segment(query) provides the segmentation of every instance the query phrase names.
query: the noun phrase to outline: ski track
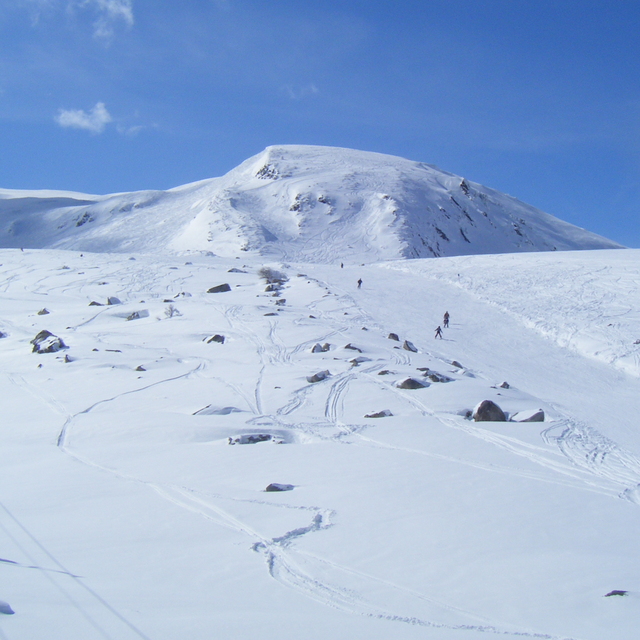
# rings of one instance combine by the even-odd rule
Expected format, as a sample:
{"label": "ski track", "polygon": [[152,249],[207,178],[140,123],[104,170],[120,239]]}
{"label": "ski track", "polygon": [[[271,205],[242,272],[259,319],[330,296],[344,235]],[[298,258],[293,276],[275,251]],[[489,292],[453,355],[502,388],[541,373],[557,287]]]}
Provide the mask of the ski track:
{"label": "ski track", "polygon": [[[359,439],[348,441],[349,446],[374,446],[426,456],[475,467],[479,469],[592,490],[607,495],[616,495],[640,505],[640,459],[586,426],[564,419],[549,424],[541,434],[544,443],[555,450],[525,443],[516,438],[498,434],[457,417],[437,414],[416,397],[372,376],[384,365],[377,364],[344,372],[318,384],[304,386],[291,393],[284,403],[269,415],[264,415],[261,388],[267,369],[293,365],[292,357],[307,351],[313,344],[346,334],[365,323],[382,334],[382,328],[360,309],[351,294],[327,294],[307,305],[313,314],[327,322],[341,325],[317,338],[306,340],[288,349],[278,335],[279,321],[270,321],[267,335],[261,338],[242,317],[243,307],[214,305],[226,319],[233,333],[255,346],[260,365],[252,397],[236,385],[214,376],[244,400],[254,415],[247,423],[267,422],[292,432],[300,431],[316,438],[327,439],[323,432],[330,426],[334,432],[329,438],[340,442],[346,435],[355,435]],[[97,401],[73,415],[55,398],[36,388],[17,373],[8,374],[9,382],[21,387],[46,404],[64,420],[57,439],[57,448],[81,463],[124,480],[145,485],[165,501],[251,539],[253,551],[262,554],[272,578],[322,604],[351,614],[424,627],[550,640],[576,640],[570,638],[527,631],[510,631],[475,614],[449,605],[421,593],[296,548],[297,541],[334,526],[335,511],[325,508],[284,505],[262,500],[244,500],[222,495],[202,496],[190,488],[152,482],[102,466],[70,448],[69,441],[75,419],[119,398],[203,373],[210,362],[200,358],[197,365],[181,375],[168,377]],[[344,401],[350,386],[359,380],[371,382],[398,395],[402,400],[447,428],[453,428],[535,463],[564,478],[554,478],[517,468],[488,464],[380,442],[362,433],[368,426],[343,424]],[[432,607],[468,618],[478,624],[445,625],[420,617],[397,615],[369,602],[351,590],[316,579],[294,559],[296,555],[304,556],[306,563],[328,565],[338,573],[345,572],[402,592]],[[225,500],[234,502],[252,502],[278,509],[296,509],[314,513],[310,523],[270,539],[217,504]],[[324,420],[310,424],[289,419],[306,404],[309,393],[325,393]],[[128,284],[148,291],[159,285],[167,274],[132,278]],[[389,346],[389,358],[397,366],[410,366],[411,353]],[[21,272],[10,276],[0,286],[5,292],[25,275]],[[83,280],[66,283],[63,292],[74,291],[91,284]],[[104,313],[103,309],[92,317],[70,328],[74,330],[87,325]],[[43,290],[48,277],[34,281],[32,292]],[[321,310],[329,295],[336,296],[331,311]],[[122,278],[128,272],[124,267],[105,277]],[[166,285],[167,289],[186,280],[179,278]],[[350,313],[346,325],[343,315],[346,308]],[[48,292],[64,287],[47,285]],[[329,289],[319,281],[315,281],[321,290]]]}

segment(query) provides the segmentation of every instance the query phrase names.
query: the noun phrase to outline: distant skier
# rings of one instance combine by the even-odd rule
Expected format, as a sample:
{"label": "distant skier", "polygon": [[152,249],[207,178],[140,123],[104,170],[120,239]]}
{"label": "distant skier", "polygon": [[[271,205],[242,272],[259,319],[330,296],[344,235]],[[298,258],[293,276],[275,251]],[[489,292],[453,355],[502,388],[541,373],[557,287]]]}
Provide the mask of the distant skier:
{"label": "distant skier", "polygon": [[443,339],[442,332],[442,330],[440,326],[438,326],[435,331],[435,334],[434,338],[438,338]]}
{"label": "distant skier", "polygon": [[344,268],[344,263],[343,265],[342,261],[340,265],[341,269]]}
{"label": "distant skier", "polygon": [[443,326],[446,328],[450,327],[449,326],[449,316],[450,318],[448,311],[446,311],[444,315],[443,322]]}
{"label": "distant skier", "polygon": [[360,289],[363,283],[362,279],[358,279],[357,283],[358,287],[356,288]]}

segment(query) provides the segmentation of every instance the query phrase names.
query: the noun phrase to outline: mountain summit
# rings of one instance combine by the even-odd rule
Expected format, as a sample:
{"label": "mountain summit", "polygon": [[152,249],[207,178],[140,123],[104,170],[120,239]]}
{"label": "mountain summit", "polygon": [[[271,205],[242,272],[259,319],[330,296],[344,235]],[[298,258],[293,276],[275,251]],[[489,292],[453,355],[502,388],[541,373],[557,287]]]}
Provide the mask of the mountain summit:
{"label": "mountain summit", "polygon": [[339,260],[354,262],[463,255],[562,250],[622,248],[619,244],[562,221],[516,199],[432,166],[393,156],[339,148],[312,146],[271,146],[221,177],[202,181],[166,191],[145,191],[99,196],[62,192],[0,190],[0,245],[4,247],[54,248],[101,252],[209,252],[228,257],[246,252],[284,260],[329,263]]}

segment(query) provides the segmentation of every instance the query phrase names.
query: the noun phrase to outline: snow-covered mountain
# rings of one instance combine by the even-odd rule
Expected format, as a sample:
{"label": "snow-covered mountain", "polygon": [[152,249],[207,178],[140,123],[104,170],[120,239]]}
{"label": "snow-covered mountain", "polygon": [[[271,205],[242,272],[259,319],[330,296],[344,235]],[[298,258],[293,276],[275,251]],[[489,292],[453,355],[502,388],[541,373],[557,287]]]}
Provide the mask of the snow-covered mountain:
{"label": "snow-covered mountain", "polygon": [[[198,255],[188,257],[0,249],[0,470],[0,637],[61,640],[316,640],[357,638],[407,640],[636,640],[640,613],[640,449],[638,380],[640,376],[640,252],[636,250],[532,253],[381,262],[364,266],[272,263]],[[486,399],[498,405],[509,421],[473,421],[471,411]],[[441,340],[433,337],[446,309],[452,319]]]}
{"label": "snow-covered mountain", "polygon": [[620,248],[618,244],[557,219],[511,197],[426,164],[386,155],[336,148],[309,146],[274,146],[249,159],[224,176],[164,191],[145,191],[104,196],[54,192],[0,190],[0,247],[56,248],[100,252],[208,252],[227,257],[250,254],[268,256],[276,259],[333,263],[341,261],[355,263],[409,258],[558,250]]}

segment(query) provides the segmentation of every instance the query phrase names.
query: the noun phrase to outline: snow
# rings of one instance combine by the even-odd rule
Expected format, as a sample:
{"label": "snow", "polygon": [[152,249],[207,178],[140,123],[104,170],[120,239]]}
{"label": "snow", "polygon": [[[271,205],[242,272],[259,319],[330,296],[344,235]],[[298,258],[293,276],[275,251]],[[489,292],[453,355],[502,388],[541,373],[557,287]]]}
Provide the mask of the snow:
{"label": "snow", "polygon": [[209,252],[222,256],[336,264],[338,259],[351,264],[396,259],[559,250],[621,248],[616,243],[569,224],[506,195],[430,165],[383,154],[328,147],[287,145],[269,147],[223,176],[163,191],[146,191],[98,196],[52,192],[0,190],[0,247],[49,248],[94,252],[131,252],[187,254]]}
{"label": "snow", "polygon": [[[0,638],[193,640],[350,637],[455,640],[492,637],[635,640],[640,610],[637,534],[640,517],[639,363],[640,251],[533,252],[380,262],[363,266],[373,244],[343,255],[330,236],[311,246],[318,263],[268,260],[249,250],[240,259],[192,253],[188,258],[160,251],[178,224],[166,218],[171,234],[148,233],[152,253],[90,253],[84,244],[71,251],[50,248],[0,249],[0,341],[2,413],[0,464],[4,472],[0,505],[0,614]],[[482,400],[494,400],[509,416],[544,411],[545,422],[474,423],[465,416]],[[43,329],[60,338],[66,347],[55,353],[33,354],[31,341]],[[265,152],[280,177],[254,180],[266,186],[284,180],[289,166],[272,150]],[[277,292],[265,291],[264,266],[288,276]],[[409,377],[429,382],[426,388],[405,390],[395,384]],[[442,341],[432,338],[446,309],[452,315]],[[172,198],[210,189],[209,182],[169,192]],[[240,167],[249,174],[266,164],[264,155]],[[116,234],[94,240],[124,251]],[[229,292],[206,293],[221,282],[230,284]],[[324,370],[330,375],[312,384],[306,378]],[[445,375],[450,382],[435,382],[424,373]],[[286,491],[264,491],[270,484],[292,487]],[[390,414],[376,420],[365,415],[383,411]],[[301,255],[283,241],[282,250]],[[616,589],[628,595],[604,597]],[[417,351],[401,348],[406,339]],[[397,242],[386,230],[383,241]]]}

